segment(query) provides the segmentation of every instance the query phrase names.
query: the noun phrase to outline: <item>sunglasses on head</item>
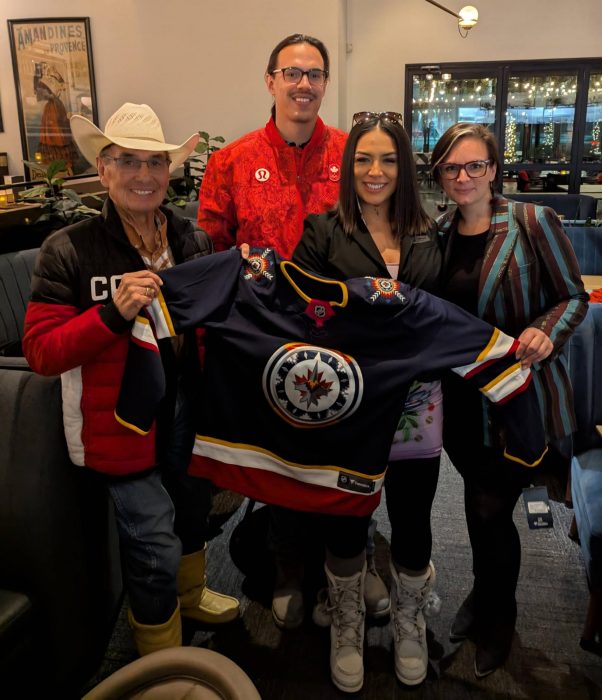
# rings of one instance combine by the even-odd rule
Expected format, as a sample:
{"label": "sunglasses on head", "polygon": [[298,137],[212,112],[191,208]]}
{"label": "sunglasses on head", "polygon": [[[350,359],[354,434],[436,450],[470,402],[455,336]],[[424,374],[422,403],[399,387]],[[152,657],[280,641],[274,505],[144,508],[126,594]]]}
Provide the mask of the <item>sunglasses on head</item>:
{"label": "sunglasses on head", "polygon": [[399,124],[403,124],[403,118],[401,114],[397,112],[387,111],[382,112],[362,111],[354,114],[352,120],[352,125],[360,124],[371,121],[387,121]]}

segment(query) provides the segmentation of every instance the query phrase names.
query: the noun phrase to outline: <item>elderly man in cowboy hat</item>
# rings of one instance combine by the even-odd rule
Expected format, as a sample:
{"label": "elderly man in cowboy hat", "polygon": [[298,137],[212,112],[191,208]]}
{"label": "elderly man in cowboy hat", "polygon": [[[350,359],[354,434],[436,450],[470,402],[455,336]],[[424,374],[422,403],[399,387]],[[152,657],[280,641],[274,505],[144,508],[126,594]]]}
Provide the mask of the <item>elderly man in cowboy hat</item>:
{"label": "elderly man in cowboy hat", "polygon": [[159,119],[150,106],[126,103],[108,119],[104,132],[79,114],[70,119],[75,141],[86,159],[97,166],[101,181],[109,194],[100,216],[58,230],[43,243],[35,268],[25,324],[24,352],[33,370],[46,375],[62,375],[65,432],[72,461],[102,474],[115,506],[130,603],[129,617],[139,654],[182,644],[181,615],[209,623],[232,621],[238,614],[238,600],[209,590],[205,578],[206,521],[210,503],[209,484],[185,474],[194,436],[187,413],[185,390],[198,369],[194,339],[179,339],[159,347],[168,378],[161,415],[149,433],[140,435],[117,423],[114,412],[133,319],[155,296],[161,283],[157,272],[173,265],[213,252],[207,235],[162,206],[171,172],[182,164],[198,142],[198,133],[180,145],[166,144]]}

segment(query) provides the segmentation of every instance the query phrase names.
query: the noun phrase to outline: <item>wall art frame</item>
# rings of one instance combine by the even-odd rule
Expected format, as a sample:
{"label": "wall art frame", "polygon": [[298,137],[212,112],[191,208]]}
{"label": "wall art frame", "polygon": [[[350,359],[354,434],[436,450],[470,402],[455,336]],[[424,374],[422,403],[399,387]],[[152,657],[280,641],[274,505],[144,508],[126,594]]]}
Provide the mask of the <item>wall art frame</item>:
{"label": "wall art frame", "polygon": [[81,114],[98,125],[98,117],[89,18],[85,17],[64,18],[12,19],[7,20],[16,91],[26,179],[36,179],[35,164],[46,167],[54,160],[65,160],[65,176],[80,175],[90,170],[90,166],[80,153],[73,139],[68,119],[74,114]]}

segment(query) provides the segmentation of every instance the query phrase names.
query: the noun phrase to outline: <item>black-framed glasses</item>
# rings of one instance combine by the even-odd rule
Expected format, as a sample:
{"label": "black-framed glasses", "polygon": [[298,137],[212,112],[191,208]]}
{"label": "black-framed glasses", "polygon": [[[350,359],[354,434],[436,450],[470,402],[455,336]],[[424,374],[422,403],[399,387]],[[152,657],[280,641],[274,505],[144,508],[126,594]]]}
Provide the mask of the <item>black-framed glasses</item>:
{"label": "black-framed glasses", "polygon": [[441,177],[447,180],[456,180],[463,169],[469,178],[478,178],[483,177],[486,173],[489,165],[491,164],[491,160],[487,159],[488,160],[475,160],[463,164],[451,163],[441,163],[436,166]]}
{"label": "black-framed glasses", "polygon": [[323,86],[329,74],[325,70],[317,69],[303,70],[297,67],[283,67],[285,68],[275,69],[272,71],[272,75],[276,73],[281,73],[284,81],[293,84],[298,84],[306,75],[310,84],[316,86]]}
{"label": "black-framed glasses", "polygon": [[352,120],[352,126],[354,125],[376,120],[387,121],[399,124],[403,124],[403,117],[401,113],[389,111],[380,112],[364,111],[354,113]]}
{"label": "black-framed glasses", "polygon": [[143,164],[145,163],[150,173],[162,173],[169,167],[171,160],[162,156],[152,156],[146,160],[142,160],[131,156],[126,156],[114,157],[108,154],[103,154],[101,158],[112,160],[121,171],[131,173],[139,172]]}

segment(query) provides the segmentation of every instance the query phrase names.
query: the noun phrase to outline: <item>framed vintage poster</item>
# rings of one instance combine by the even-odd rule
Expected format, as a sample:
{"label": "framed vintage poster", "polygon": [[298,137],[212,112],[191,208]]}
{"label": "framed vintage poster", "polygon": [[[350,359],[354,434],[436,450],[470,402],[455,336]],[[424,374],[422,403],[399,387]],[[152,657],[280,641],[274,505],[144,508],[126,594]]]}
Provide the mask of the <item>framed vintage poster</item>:
{"label": "framed vintage poster", "polygon": [[[52,18],[40,19],[8,20],[8,24],[24,160],[46,166],[54,160],[64,160],[66,164],[65,172],[67,176],[80,174],[92,169],[77,148],[72,136],[69,119],[74,114],[80,114],[98,123],[90,33],[89,18]],[[35,168],[25,165],[26,179],[36,178]]]}

